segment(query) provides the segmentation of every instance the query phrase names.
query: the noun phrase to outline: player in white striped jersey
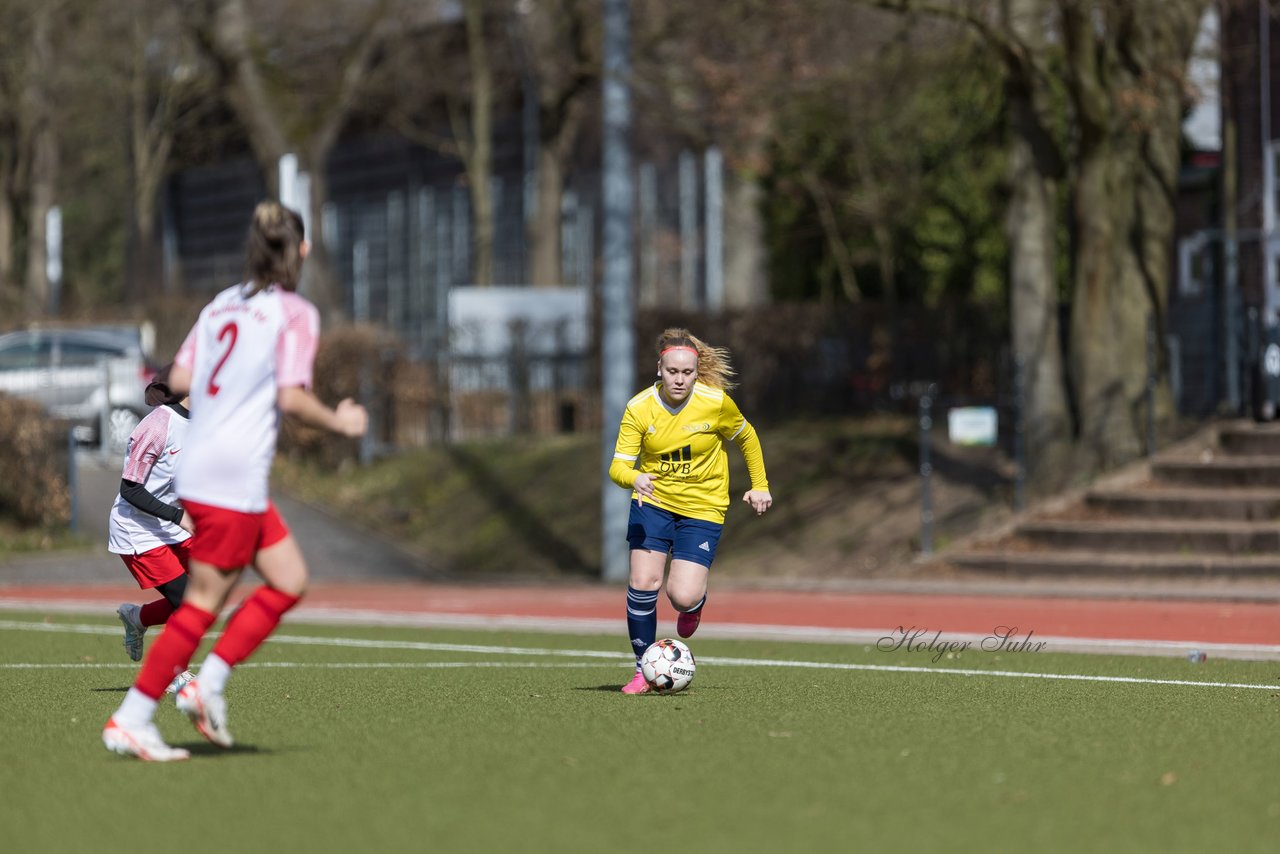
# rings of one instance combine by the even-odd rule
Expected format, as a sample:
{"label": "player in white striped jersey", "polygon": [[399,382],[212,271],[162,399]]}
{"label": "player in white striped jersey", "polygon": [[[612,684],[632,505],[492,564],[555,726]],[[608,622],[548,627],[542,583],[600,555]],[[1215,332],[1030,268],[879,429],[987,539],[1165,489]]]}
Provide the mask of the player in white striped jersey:
{"label": "player in white striped jersey", "polygon": [[[190,533],[193,523],[174,495],[174,473],[189,421],[187,398],[176,398],[160,392],[163,383],[153,382],[147,389],[148,402],[156,407],[136,426],[127,444],[119,494],[111,509],[108,527],[108,550],[119,555],[142,589],[155,589],[162,597],[145,604],[122,603],[116,611],[124,627],[124,648],[131,659],[138,662],[142,657],[144,635],[148,627],[164,624],[181,603],[186,588]],[[192,678],[188,670],[174,678],[166,690],[172,694]]]}

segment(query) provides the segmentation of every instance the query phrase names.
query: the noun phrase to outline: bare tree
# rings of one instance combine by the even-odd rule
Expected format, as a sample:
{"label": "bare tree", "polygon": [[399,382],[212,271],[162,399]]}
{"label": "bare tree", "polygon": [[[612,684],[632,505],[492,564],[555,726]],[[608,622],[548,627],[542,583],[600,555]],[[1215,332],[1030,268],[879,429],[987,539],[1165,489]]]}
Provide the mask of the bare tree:
{"label": "bare tree", "polygon": [[600,80],[598,4],[587,0],[548,0],[532,2],[517,2],[515,19],[525,64],[533,78],[537,101],[538,122],[534,212],[529,219],[530,279],[533,285],[557,285],[563,281],[561,250],[561,212],[568,160],[578,141],[589,98]]}
{"label": "bare tree", "polygon": [[[760,176],[767,166],[767,147],[781,134],[777,121],[792,99],[856,61],[860,18],[849,14],[847,2],[828,0],[778,3],[767,0],[721,0],[715,3],[683,4],[657,0],[645,0],[637,15],[636,57],[637,99],[643,105],[645,124],[696,146],[718,145],[725,154],[725,295],[730,304],[755,304],[767,298],[766,261],[760,212]],[[804,182],[819,212],[837,204],[827,188],[810,180]],[[837,219],[824,214],[820,218],[829,246],[840,241]],[[857,293],[852,268],[842,266],[840,278],[847,293]]]}
{"label": "bare tree", "polygon": [[85,45],[116,52],[105,64],[115,79],[97,81],[101,89],[113,91],[128,117],[128,152],[132,201],[124,294],[135,297],[156,294],[163,275],[157,211],[161,186],[172,168],[172,157],[176,136],[188,132],[206,118],[217,99],[209,75],[199,73],[193,47],[185,36],[174,5],[168,0],[127,0],[112,7],[120,14],[94,14],[80,37]]}
{"label": "bare tree", "polygon": [[381,55],[380,50],[393,26],[388,0],[352,4],[334,0],[318,10],[316,3],[279,3],[270,8],[254,9],[256,18],[242,0],[177,0],[195,43],[214,68],[227,99],[243,124],[269,190],[277,192],[279,158],[295,150],[310,179],[311,250],[304,287],[328,318],[342,317],[341,300],[319,225],[328,196],[326,168],[328,157]]}
{"label": "bare tree", "polygon": [[409,141],[461,162],[470,198],[472,282],[479,285],[493,284],[495,213],[492,194],[493,172],[493,125],[497,104],[513,102],[504,55],[498,7],[487,0],[462,0],[460,22],[441,14],[419,16],[415,26],[405,28],[400,37],[389,49],[389,68],[382,86],[388,91],[386,111],[382,118]]}

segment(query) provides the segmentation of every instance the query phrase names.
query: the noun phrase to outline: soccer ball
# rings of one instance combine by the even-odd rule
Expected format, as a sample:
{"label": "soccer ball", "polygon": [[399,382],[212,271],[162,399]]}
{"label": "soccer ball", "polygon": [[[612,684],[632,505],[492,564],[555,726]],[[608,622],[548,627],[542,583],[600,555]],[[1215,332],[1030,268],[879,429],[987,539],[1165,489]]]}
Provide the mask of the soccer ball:
{"label": "soccer ball", "polygon": [[693,655],[688,647],[683,642],[672,639],[662,639],[649,646],[641,656],[641,672],[652,690],[661,693],[672,693],[681,691],[688,687],[695,675],[696,663]]}

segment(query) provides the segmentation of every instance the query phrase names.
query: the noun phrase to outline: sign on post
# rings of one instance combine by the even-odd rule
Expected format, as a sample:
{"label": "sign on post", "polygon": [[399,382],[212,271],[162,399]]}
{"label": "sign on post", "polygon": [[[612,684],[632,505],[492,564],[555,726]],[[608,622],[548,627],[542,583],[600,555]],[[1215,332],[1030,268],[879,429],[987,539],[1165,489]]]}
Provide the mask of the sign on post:
{"label": "sign on post", "polygon": [[948,436],[951,443],[959,445],[976,446],[995,446],[998,434],[998,416],[994,407],[958,407],[950,409],[948,413]]}

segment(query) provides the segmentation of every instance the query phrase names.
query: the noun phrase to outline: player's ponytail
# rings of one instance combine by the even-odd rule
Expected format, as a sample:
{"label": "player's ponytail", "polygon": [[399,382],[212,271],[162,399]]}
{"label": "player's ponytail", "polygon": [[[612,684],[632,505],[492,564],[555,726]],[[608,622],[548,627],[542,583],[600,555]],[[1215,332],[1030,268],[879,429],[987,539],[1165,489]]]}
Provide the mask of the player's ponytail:
{"label": "player's ponytail", "polygon": [[300,280],[303,252],[304,231],[303,220],[299,214],[276,201],[263,201],[256,206],[249,231],[246,258],[245,280],[252,294],[276,284],[288,291],[295,291]]}
{"label": "player's ponytail", "polygon": [[731,379],[736,374],[730,363],[730,354],[728,349],[723,347],[714,347],[700,340],[686,329],[680,328],[670,328],[663,331],[656,342],[660,362],[663,351],[673,347],[689,347],[697,352],[697,381],[709,386],[726,391],[732,390],[736,384]]}

